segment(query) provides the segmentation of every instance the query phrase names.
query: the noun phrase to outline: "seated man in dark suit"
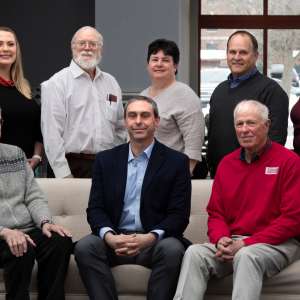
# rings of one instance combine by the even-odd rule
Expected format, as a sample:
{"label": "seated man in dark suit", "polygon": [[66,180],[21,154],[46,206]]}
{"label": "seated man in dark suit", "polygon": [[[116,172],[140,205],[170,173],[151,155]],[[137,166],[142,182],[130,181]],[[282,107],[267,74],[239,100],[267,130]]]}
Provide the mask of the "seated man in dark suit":
{"label": "seated man in dark suit", "polygon": [[147,299],[160,300],[172,299],[176,288],[181,262],[187,242],[183,237],[183,232],[188,224],[190,211],[191,185],[189,169],[189,160],[187,156],[165,146],[154,139],[154,133],[159,124],[159,117],[156,103],[150,98],[143,96],[137,96],[128,102],[125,108],[125,123],[131,142],[97,154],[93,176],[89,204],[87,210],[87,217],[93,233],[78,242],[75,249],[75,255],[82,279],[87,289],[90,299],[117,300],[118,298],[110,267],[121,264],[139,264],[152,269],[147,292]]}

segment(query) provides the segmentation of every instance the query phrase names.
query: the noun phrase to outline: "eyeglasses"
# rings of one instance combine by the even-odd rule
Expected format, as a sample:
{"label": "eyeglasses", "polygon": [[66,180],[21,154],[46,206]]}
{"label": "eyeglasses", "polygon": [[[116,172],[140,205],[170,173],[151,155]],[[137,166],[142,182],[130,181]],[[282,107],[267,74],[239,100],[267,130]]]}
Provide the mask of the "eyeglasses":
{"label": "eyeglasses", "polygon": [[100,42],[94,41],[89,41],[81,40],[74,43],[76,44],[81,48],[83,48],[87,46],[92,49],[94,49],[98,48],[100,44],[98,43]]}

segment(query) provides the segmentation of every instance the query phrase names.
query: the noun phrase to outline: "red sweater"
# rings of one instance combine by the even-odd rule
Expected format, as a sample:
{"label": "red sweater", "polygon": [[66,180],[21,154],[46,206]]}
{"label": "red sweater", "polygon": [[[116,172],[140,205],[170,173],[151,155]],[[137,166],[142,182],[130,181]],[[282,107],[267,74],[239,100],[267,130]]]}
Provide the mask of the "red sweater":
{"label": "red sweater", "polygon": [[259,159],[249,164],[240,159],[240,149],[236,150],[225,157],[219,165],[212,189],[212,194],[207,209],[209,215],[208,222],[208,235],[211,242],[216,243],[222,236],[241,235],[245,235],[250,237],[243,239],[246,245],[257,243],[280,244],[290,238],[300,236],[300,158],[294,153],[272,141],[272,145],[261,155]]}

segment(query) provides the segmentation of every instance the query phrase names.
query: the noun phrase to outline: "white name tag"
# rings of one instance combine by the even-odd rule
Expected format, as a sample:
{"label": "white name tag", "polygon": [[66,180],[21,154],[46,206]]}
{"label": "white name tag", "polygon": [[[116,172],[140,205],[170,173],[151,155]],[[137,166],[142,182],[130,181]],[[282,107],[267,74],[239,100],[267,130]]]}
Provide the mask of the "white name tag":
{"label": "white name tag", "polygon": [[266,175],[273,175],[278,174],[279,170],[279,167],[266,167],[265,172]]}

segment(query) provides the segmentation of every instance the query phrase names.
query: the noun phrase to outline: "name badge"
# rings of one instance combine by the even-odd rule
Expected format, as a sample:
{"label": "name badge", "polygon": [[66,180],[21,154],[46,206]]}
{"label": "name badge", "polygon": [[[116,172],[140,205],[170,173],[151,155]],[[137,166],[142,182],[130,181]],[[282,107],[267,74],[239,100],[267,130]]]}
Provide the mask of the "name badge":
{"label": "name badge", "polygon": [[279,167],[266,167],[265,172],[266,175],[274,175],[278,174],[279,170]]}

